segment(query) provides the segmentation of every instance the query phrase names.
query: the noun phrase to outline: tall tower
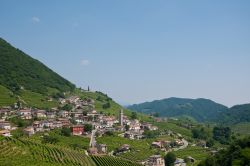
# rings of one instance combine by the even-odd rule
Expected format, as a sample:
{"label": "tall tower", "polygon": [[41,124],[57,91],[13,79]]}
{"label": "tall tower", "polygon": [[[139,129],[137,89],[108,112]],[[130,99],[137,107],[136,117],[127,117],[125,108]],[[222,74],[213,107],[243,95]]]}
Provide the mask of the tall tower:
{"label": "tall tower", "polygon": [[120,126],[123,126],[123,109],[121,109],[119,115],[119,120]]}

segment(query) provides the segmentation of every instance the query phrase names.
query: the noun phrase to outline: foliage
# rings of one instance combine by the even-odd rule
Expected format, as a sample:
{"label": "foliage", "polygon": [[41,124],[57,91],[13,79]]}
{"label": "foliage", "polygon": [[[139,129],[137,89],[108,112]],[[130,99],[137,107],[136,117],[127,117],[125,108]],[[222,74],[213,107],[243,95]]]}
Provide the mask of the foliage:
{"label": "foliage", "polygon": [[132,112],[131,117],[131,119],[137,119],[137,113],[136,112]]}
{"label": "foliage", "polygon": [[165,164],[167,166],[173,166],[176,159],[176,155],[174,153],[170,152],[169,151],[165,157],[164,156]]}
{"label": "foliage", "polygon": [[242,105],[238,105],[234,106],[227,111],[222,113],[220,117],[217,118],[217,122],[218,121],[222,124],[226,125],[230,125],[245,122],[250,122],[250,104],[244,104]]}
{"label": "foliage", "polygon": [[160,132],[157,130],[155,131],[145,130],[143,134],[144,134],[145,138],[155,138],[159,136]]}
{"label": "foliage", "polygon": [[84,131],[87,132],[91,132],[93,128],[94,127],[90,124],[85,124],[84,127]]}
{"label": "foliage", "polygon": [[208,131],[203,127],[199,128],[196,128],[192,129],[192,134],[193,138],[206,140],[207,138],[208,140],[209,135],[209,131]]}
{"label": "foliage", "polygon": [[106,102],[108,103],[103,104],[102,108],[103,106],[103,109],[107,109],[111,107],[111,106],[110,102]]}
{"label": "foliage", "polygon": [[70,104],[66,104],[60,109],[68,111],[72,110],[73,106]]}
{"label": "foliage", "polygon": [[228,127],[218,126],[220,127],[215,126],[217,127],[214,127],[213,132],[213,138],[218,141],[222,144],[226,144],[229,143],[231,136],[231,129]]}
{"label": "foliage", "polygon": [[16,101],[16,99],[13,93],[8,89],[1,85],[0,86],[0,106],[2,106],[13,105]]}
{"label": "foliage", "polygon": [[74,85],[54,72],[39,61],[32,58],[20,50],[15,48],[0,37],[0,84],[1,84],[14,92],[16,92],[22,88],[33,91],[38,93],[45,94],[48,92],[48,87],[57,89],[62,92],[74,90],[75,86]]}
{"label": "foliage", "polygon": [[61,130],[61,135],[68,137],[71,136],[71,132],[70,128],[66,127],[63,127]]}
{"label": "foliage", "polygon": [[242,139],[233,142],[227,149],[219,151],[215,156],[211,156],[206,159],[199,164],[201,166],[214,166],[221,165],[219,166],[238,165],[249,165],[250,163],[250,137]]}
{"label": "foliage", "polygon": [[16,125],[18,126],[16,127],[26,127],[32,124],[32,120],[26,120],[22,119],[19,117],[13,117],[9,119],[10,121],[11,122]]}

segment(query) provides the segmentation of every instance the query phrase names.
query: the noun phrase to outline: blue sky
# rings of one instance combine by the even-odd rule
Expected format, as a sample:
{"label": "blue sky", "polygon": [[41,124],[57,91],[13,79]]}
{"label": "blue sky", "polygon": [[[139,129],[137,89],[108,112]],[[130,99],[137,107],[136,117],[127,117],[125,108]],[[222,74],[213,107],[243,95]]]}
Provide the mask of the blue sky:
{"label": "blue sky", "polygon": [[237,104],[250,102],[250,0],[203,0],[175,0],[171,1],[163,0],[127,0],[121,1],[113,0],[99,1],[95,0],[91,1],[77,0],[73,1],[59,0],[45,0],[41,1],[27,0],[2,0],[0,6],[0,36],[12,44],[45,64],[78,86],[85,88],[89,85],[91,89],[103,91],[122,104],[130,104],[170,97],[208,98],[220,103],[230,106]]}

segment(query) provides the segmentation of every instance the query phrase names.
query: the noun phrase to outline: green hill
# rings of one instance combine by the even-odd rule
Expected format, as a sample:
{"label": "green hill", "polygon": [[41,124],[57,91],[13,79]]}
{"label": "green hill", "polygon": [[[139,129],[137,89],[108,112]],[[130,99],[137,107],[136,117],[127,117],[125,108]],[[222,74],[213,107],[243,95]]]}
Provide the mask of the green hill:
{"label": "green hill", "polygon": [[233,107],[229,109],[229,111],[222,113],[222,117],[223,116],[221,119],[221,120],[223,123],[227,123],[234,124],[242,122],[250,122],[250,104],[242,104],[244,105],[239,105],[233,106]]}
{"label": "green hill", "polygon": [[141,104],[137,104],[127,107],[130,109],[139,112],[150,114],[158,113],[160,116],[165,117],[173,117],[188,116],[192,117],[198,121],[208,121],[215,118],[222,112],[228,111],[227,107],[207,99],[196,99],[174,98],[168,98],[166,99],[161,100],[157,100],[150,102],[146,102]]}
{"label": "green hill", "polygon": [[14,93],[20,89],[24,89],[28,90],[42,94],[47,94],[51,88],[63,92],[74,90],[75,86],[74,85],[53,71],[37,60],[32,58],[20,50],[12,46],[0,37],[0,84],[13,91]]}

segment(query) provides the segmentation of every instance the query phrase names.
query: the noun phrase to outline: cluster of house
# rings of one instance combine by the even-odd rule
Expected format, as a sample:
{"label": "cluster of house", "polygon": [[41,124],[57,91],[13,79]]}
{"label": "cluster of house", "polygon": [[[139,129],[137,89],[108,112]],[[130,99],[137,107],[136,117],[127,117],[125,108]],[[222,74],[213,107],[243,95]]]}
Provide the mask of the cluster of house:
{"label": "cluster of house", "polygon": [[171,150],[175,147],[179,147],[184,145],[184,144],[183,140],[179,139],[176,139],[172,141],[166,140],[158,140],[151,143],[151,147],[159,149],[162,151],[166,152],[173,151]]}

